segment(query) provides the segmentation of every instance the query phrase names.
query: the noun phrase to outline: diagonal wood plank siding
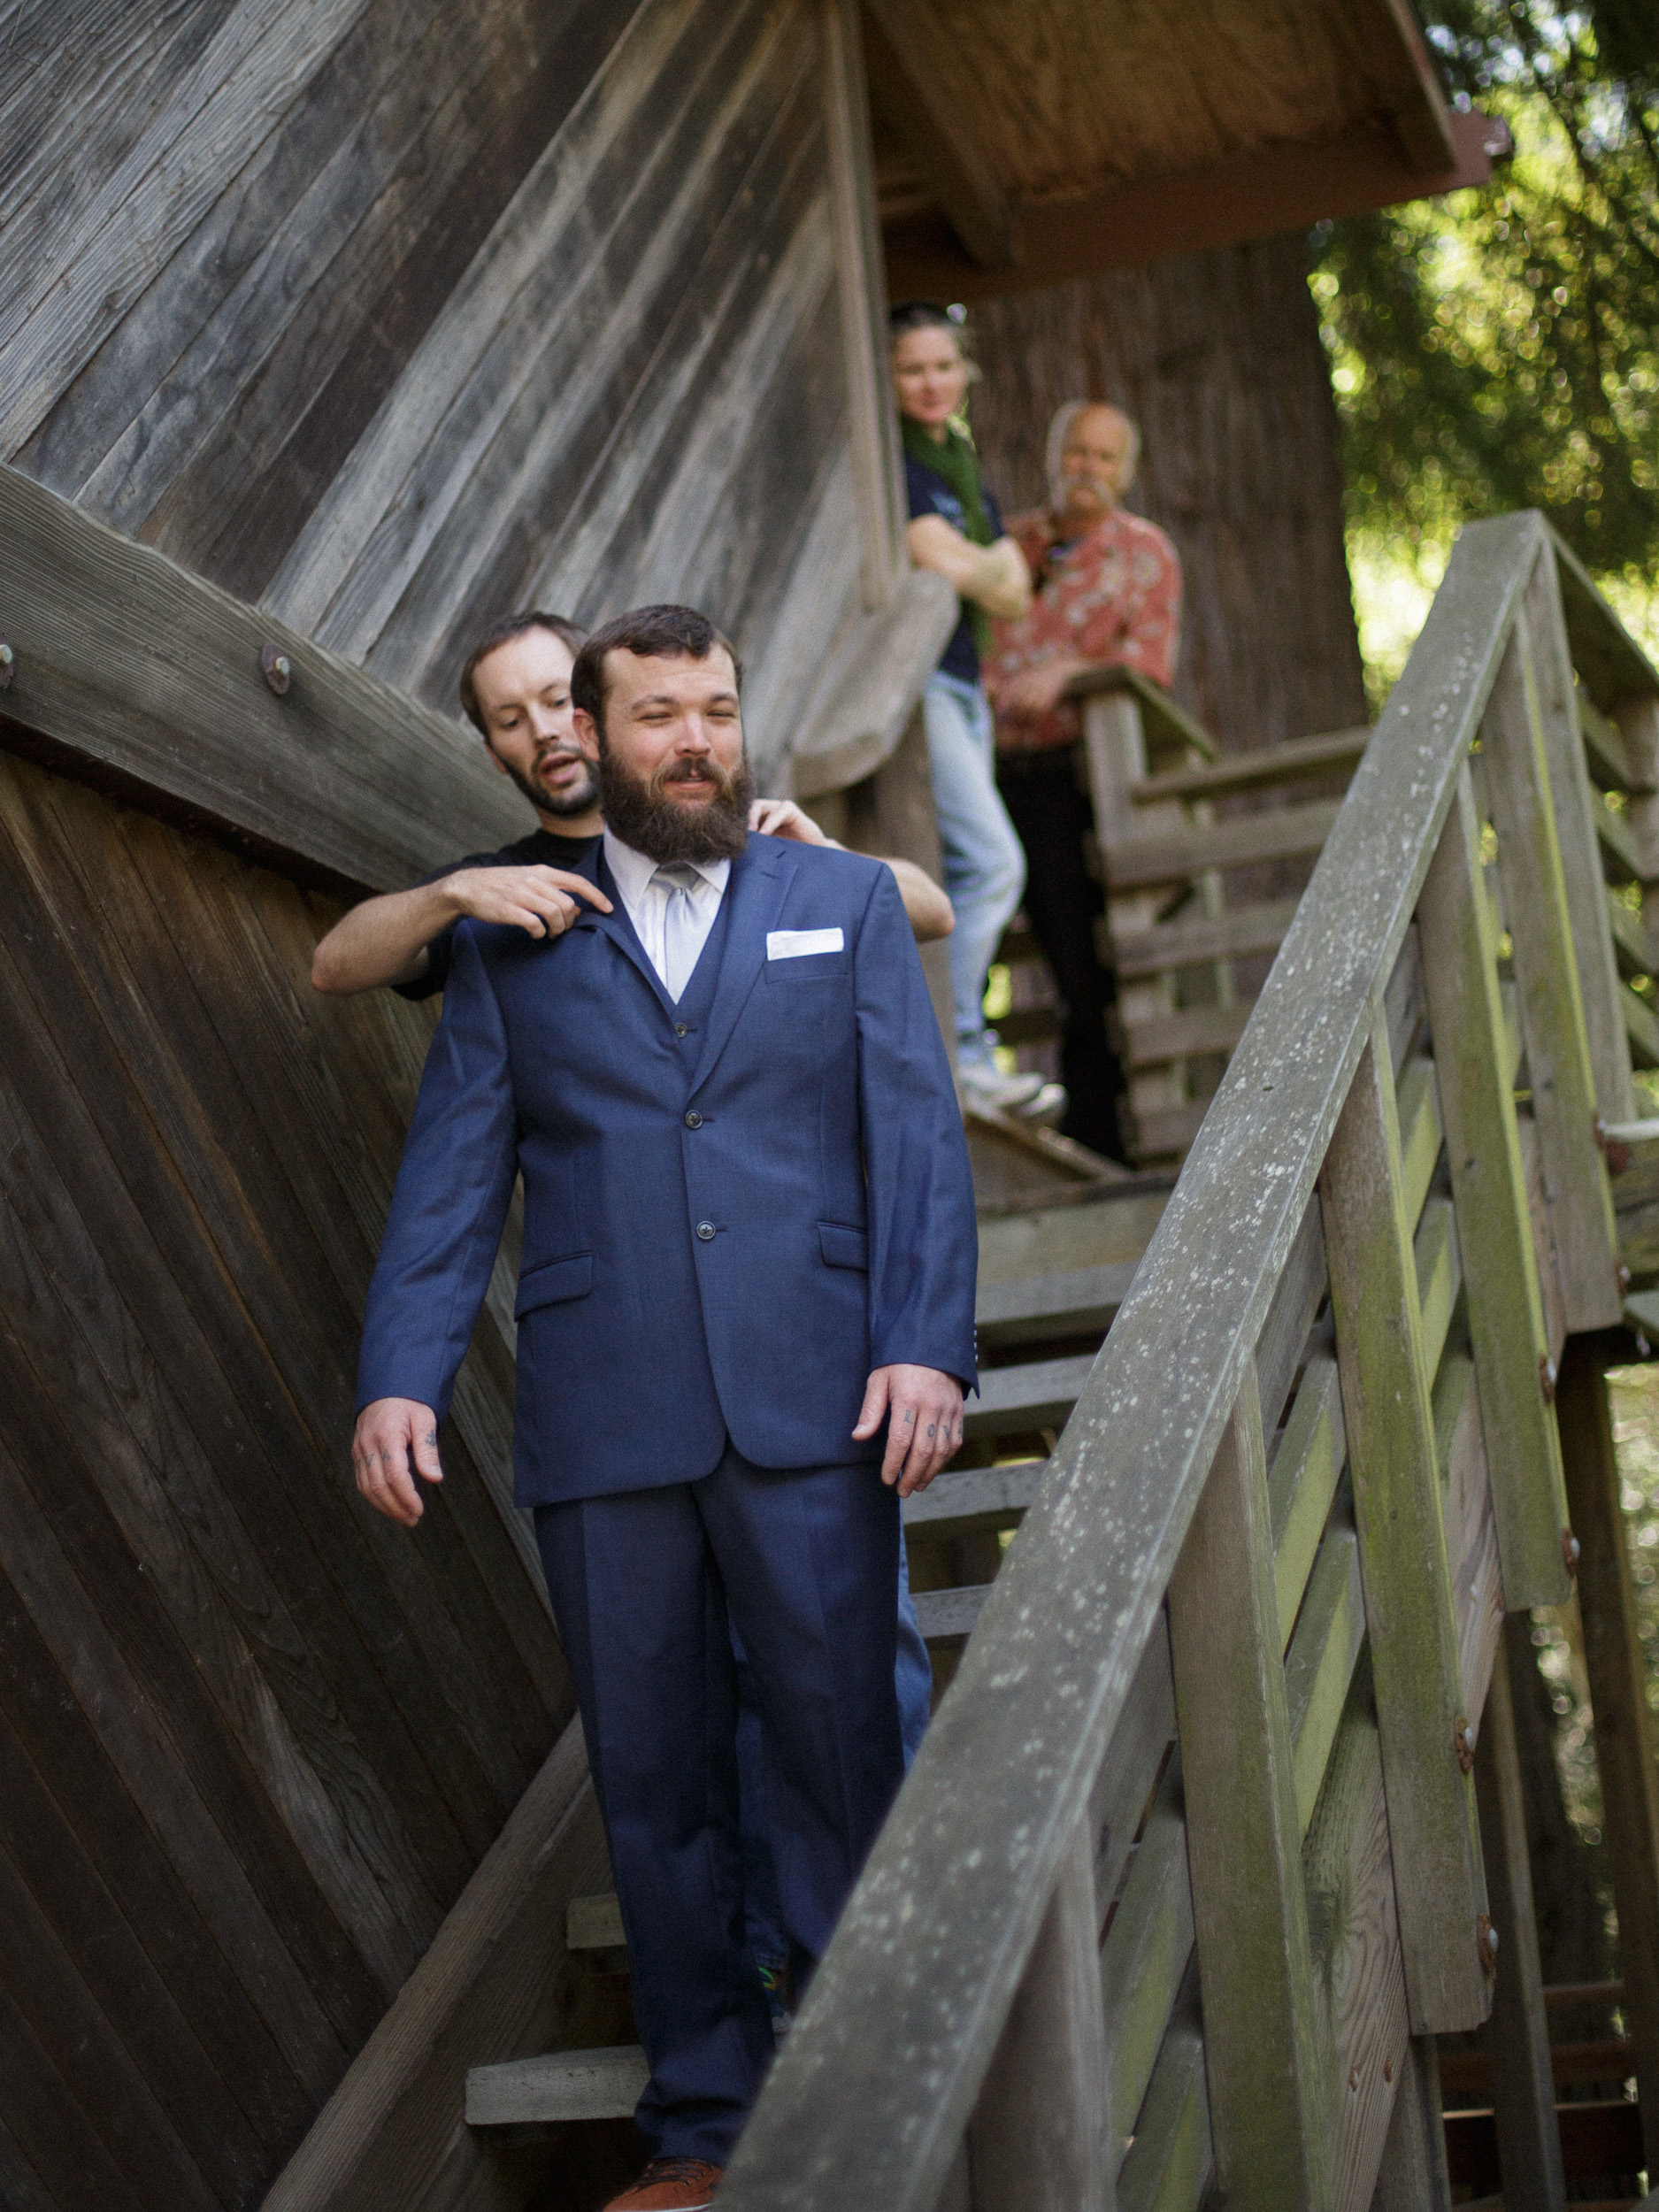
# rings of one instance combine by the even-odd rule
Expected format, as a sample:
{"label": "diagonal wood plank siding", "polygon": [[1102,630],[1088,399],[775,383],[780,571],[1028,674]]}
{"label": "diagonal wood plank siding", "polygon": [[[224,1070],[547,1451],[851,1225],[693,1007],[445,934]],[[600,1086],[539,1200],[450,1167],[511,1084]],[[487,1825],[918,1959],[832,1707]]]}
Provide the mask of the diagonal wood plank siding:
{"label": "diagonal wood plank siding", "polygon": [[814,679],[864,603],[859,572],[887,574],[891,521],[870,522],[871,487],[851,487],[848,309],[860,289],[836,261],[858,250],[833,180],[826,82],[844,60],[817,0],[484,0],[460,12],[431,0],[184,0],[136,18],[77,0],[68,66],[42,9],[26,4],[0,117],[53,95],[29,153],[0,162],[0,269],[16,275],[0,314],[0,459],[447,712],[470,634],[511,606],[549,603],[589,622],[653,597],[693,599],[728,629],[757,676],[750,742],[772,784]]}
{"label": "diagonal wood plank siding", "polygon": [[312,945],[334,910],[275,876],[25,763],[0,763],[0,2198],[9,2206],[255,2204],[426,1946],[574,1709],[552,1628],[496,1502],[512,1378],[504,1338],[487,1317],[445,1449],[449,1479],[413,1541],[357,1506],[346,1464],[357,1321],[427,1025],[401,1001],[321,1002],[305,981]]}

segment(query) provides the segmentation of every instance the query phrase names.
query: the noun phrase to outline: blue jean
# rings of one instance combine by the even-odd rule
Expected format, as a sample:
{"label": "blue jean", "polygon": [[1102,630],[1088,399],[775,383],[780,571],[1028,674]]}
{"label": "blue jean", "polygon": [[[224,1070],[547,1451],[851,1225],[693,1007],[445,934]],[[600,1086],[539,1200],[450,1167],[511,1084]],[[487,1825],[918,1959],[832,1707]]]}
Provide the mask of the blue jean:
{"label": "blue jean", "polygon": [[[760,1704],[757,1687],[734,1626],[732,1643],[738,1673],[739,1712],[737,1737],[746,1931],[750,1948],[759,1964],[780,1970],[788,1962],[791,1949],[784,1929],[766,1809]],[[899,1555],[896,1661],[895,1674],[904,1768],[909,1770],[929,1720],[933,1679],[929,1655],[918,1623],[908,1577],[908,1562],[901,1532]]]}
{"label": "blue jean", "polygon": [[925,687],[923,706],[933,795],[942,849],[944,887],[956,913],[956,928],[948,941],[958,1055],[969,1058],[987,1058],[983,1001],[987,969],[1024,891],[1025,870],[1023,849],[998,791],[995,773],[991,709],[980,687],[936,671]]}

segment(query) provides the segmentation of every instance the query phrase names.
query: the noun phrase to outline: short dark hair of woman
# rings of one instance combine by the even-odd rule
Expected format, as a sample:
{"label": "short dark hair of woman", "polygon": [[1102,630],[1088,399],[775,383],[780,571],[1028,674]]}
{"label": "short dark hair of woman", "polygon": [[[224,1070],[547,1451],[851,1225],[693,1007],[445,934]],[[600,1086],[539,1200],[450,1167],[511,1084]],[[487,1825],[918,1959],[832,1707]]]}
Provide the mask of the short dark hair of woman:
{"label": "short dark hair of woman", "polygon": [[715,649],[723,649],[732,660],[737,688],[741,692],[743,665],[729,640],[705,617],[693,609],[674,605],[656,605],[627,612],[602,626],[587,639],[577,657],[572,678],[572,704],[589,714],[603,735],[604,695],[603,668],[606,657],[614,650],[626,649],[641,657],[707,659]]}
{"label": "short dark hair of woman", "polygon": [[588,634],[568,618],[538,611],[525,611],[500,619],[488,628],[473,645],[461,672],[458,688],[463,710],[482,734],[489,734],[477,696],[473,675],[479,664],[497,648],[534,629],[542,629],[559,638],[575,656],[580,653]]}
{"label": "short dark hair of woman", "polygon": [[910,332],[919,329],[940,328],[953,335],[964,358],[971,357],[972,341],[964,309],[954,311],[943,303],[916,300],[898,303],[890,309],[888,316],[889,342],[894,342]]}

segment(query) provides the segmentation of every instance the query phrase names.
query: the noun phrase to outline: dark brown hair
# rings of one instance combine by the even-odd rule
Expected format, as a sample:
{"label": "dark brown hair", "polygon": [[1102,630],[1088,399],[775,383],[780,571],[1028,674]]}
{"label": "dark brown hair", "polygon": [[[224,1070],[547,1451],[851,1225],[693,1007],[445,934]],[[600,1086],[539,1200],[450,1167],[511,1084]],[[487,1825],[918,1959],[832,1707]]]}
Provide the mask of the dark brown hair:
{"label": "dark brown hair", "polygon": [[572,703],[590,715],[603,736],[604,662],[609,653],[624,649],[641,657],[688,658],[702,661],[719,649],[732,659],[737,689],[741,690],[742,664],[728,639],[704,616],[692,609],[673,605],[657,605],[630,611],[604,625],[588,637],[578,654],[572,679]]}
{"label": "dark brown hair", "polygon": [[488,737],[488,728],[475,692],[474,675],[477,665],[495,649],[533,629],[542,629],[559,638],[575,656],[580,653],[588,634],[567,618],[539,611],[525,611],[500,619],[485,631],[472,648],[459,677],[459,696],[465,713],[479,730]]}

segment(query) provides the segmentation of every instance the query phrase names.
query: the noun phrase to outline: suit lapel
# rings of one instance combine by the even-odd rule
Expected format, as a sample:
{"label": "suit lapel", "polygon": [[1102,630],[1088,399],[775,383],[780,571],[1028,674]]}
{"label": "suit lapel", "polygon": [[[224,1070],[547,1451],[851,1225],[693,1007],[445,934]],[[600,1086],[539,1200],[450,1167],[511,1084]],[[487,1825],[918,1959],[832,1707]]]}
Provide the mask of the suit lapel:
{"label": "suit lapel", "polygon": [[619,890],[604,861],[602,845],[595,849],[592,865],[578,872],[591,875],[598,887],[611,901],[611,911],[607,915],[584,904],[579,919],[571,926],[572,931],[595,930],[610,937],[637,969],[651,993],[672,1023],[674,1006],[644,950],[629,918]]}
{"label": "suit lapel", "polygon": [[766,937],[787,890],[789,873],[784,847],[775,839],[751,834],[745,852],[733,863],[726,893],[729,907],[726,939],[704,1042],[691,1096],[707,1083],[764,964]]}

